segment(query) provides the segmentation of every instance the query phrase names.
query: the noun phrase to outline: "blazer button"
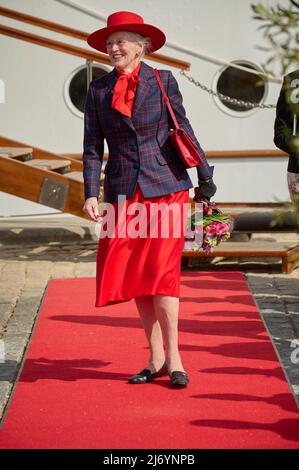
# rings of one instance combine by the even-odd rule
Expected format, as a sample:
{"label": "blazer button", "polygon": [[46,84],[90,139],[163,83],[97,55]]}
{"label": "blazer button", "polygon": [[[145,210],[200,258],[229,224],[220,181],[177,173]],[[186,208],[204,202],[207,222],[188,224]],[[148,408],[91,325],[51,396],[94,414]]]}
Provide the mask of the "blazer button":
{"label": "blazer button", "polygon": [[136,145],[131,145],[130,148],[131,151],[136,151],[137,149]]}

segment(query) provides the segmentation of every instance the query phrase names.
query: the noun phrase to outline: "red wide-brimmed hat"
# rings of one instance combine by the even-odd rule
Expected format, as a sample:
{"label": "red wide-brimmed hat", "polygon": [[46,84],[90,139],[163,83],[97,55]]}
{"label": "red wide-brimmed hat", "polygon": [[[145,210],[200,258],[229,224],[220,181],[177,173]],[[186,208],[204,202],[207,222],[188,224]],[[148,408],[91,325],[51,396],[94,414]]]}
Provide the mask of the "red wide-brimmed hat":
{"label": "red wide-brimmed hat", "polygon": [[128,31],[138,33],[143,36],[151,39],[152,46],[151,53],[161,48],[165,44],[166,38],[163,32],[156,27],[148,24],[145,24],[143,18],[139,15],[131,12],[121,11],[110,15],[107,20],[107,27],[97,30],[89,35],[87,39],[88,44],[95,49],[105,53],[107,52],[106,45],[106,40],[109,35],[117,31]]}

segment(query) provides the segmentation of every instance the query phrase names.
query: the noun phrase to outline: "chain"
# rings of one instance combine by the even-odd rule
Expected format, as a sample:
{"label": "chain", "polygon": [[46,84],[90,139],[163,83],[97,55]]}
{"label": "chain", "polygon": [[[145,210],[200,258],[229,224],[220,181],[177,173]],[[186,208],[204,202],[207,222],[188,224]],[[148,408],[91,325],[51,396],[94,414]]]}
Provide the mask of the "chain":
{"label": "chain", "polygon": [[184,70],[181,70],[180,73],[185,76],[188,80],[196,86],[200,87],[203,91],[205,91],[214,96],[219,97],[222,101],[227,102],[233,104],[237,106],[249,108],[258,108],[265,109],[276,108],[276,105],[272,104],[263,104],[252,102],[245,101],[240,99],[233,98],[217,92],[209,88],[197,81],[192,77],[187,75]]}

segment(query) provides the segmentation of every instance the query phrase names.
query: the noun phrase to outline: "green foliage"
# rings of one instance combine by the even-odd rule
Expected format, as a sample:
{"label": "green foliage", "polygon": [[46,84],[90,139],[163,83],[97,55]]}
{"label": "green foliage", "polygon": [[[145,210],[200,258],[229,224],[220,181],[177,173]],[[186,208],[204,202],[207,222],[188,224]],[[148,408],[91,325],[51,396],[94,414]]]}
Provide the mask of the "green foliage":
{"label": "green foliage", "polygon": [[290,1],[289,8],[283,7],[278,4],[274,7],[267,7],[260,3],[252,4],[251,7],[255,15],[253,18],[264,23],[257,29],[263,31],[263,36],[268,44],[268,47],[259,47],[259,49],[272,53],[264,65],[265,69],[270,74],[274,74],[269,66],[278,63],[280,67],[280,72],[283,76],[291,66],[297,63],[299,66],[299,31],[298,27],[299,17],[299,8],[296,3]]}

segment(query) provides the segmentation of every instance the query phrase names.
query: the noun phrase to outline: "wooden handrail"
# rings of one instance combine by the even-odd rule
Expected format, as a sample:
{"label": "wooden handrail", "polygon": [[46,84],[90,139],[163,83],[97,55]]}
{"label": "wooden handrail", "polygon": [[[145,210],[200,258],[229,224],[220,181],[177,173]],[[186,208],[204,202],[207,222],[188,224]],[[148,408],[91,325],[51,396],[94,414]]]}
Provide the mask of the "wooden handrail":
{"label": "wooden handrail", "polygon": [[[241,159],[250,158],[248,159],[259,158],[270,158],[274,157],[275,158],[287,157],[289,155],[279,150],[273,149],[274,150],[268,149],[263,149],[259,150],[242,150],[210,151],[204,151],[208,159],[221,159],[230,158],[237,159],[237,158]],[[80,160],[82,157],[82,153],[63,153],[65,156]],[[108,154],[104,152],[104,160],[107,160]]]}
{"label": "wooden handrail", "polygon": [[0,24],[0,33],[11,37],[35,44],[62,52],[72,55],[84,58],[92,61],[97,62],[103,63],[111,65],[108,55],[106,55],[99,53],[94,53],[86,49],[74,46],[44,37],[20,30],[6,26]]}
{"label": "wooden handrail", "polygon": [[232,158],[251,158],[249,159],[255,158],[288,157],[288,154],[280,150],[274,149],[273,150],[269,149],[257,149],[255,150],[235,150],[215,151],[211,150],[205,152],[206,156],[211,159]]}
{"label": "wooden handrail", "polygon": [[30,24],[57,32],[82,40],[86,40],[86,33],[76,29],[71,28],[49,21],[29,15],[22,12],[16,11],[8,8],[0,7],[0,15],[11,18],[15,20]]}
{"label": "wooden handrail", "polygon": [[[72,28],[53,22],[39,18],[20,12],[6,8],[0,6],[0,14],[9,18],[36,26],[54,31],[75,38],[86,41],[89,34],[85,32]],[[161,63],[184,70],[190,70],[190,63],[160,54],[154,53],[153,54],[144,56],[146,59]],[[106,58],[100,61],[98,56],[97,62],[109,63],[111,65],[108,55],[104,54],[99,55]],[[43,39],[43,42],[51,40],[40,36],[35,36]],[[12,36],[18,39],[23,39],[20,36],[21,30],[14,30],[19,31],[19,37]],[[59,43],[60,45],[64,44],[69,51],[69,45],[63,43]],[[61,48],[54,47],[52,48],[63,52]],[[85,50],[87,54],[90,51],[79,48],[77,49]],[[3,24],[1,28],[6,28]],[[1,34],[6,34],[3,30]],[[36,41],[28,41],[32,43]],[[45,47],[50,47],[49,45]],[[71,53],[66,51],[64,52]]]}

